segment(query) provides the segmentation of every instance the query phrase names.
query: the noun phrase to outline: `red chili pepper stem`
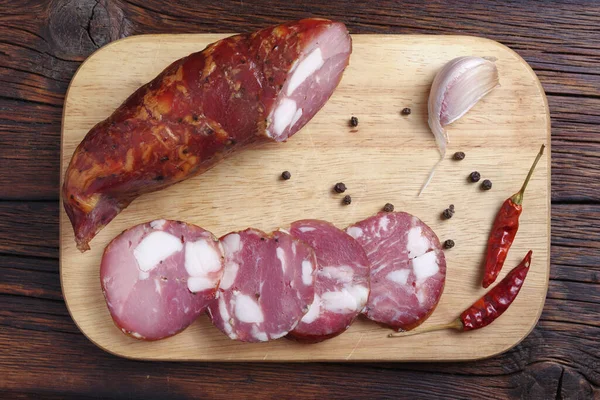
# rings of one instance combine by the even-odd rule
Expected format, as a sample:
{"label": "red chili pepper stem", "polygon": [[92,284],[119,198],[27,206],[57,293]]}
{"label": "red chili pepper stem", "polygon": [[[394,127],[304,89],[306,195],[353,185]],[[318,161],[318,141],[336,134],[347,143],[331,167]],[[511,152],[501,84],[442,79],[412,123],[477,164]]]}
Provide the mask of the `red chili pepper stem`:
{"label": "red chili pepper stem", "polygon": [[411,331],[394,333],[390,333],[387,338],[402,337],[417,335],[423,333],[429,332],[449,329],[453,329],[461,331],[464,329],[464,326],[460,319],[457,319],[447,324],[430,326],[415,331]]}
{"label": "red chili pepper stem", "polygon": [[528,173],[528,174],[519,192],[518,192],[511,197],[511,199],[516,205],[521,205],[523,201],[523,196],[526,188],[529,182],[535,168],[538,162],[542,156],[545,148],[543,143],[536,158]]}

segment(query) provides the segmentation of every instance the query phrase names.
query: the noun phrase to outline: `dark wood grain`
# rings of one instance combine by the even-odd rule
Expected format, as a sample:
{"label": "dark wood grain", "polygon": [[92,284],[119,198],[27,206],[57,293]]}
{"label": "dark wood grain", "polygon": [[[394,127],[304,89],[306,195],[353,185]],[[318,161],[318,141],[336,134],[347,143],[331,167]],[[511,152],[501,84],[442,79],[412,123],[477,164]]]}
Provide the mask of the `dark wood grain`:
{"label": "dark wood grain", "polygon": [[[0,1],[0,237],[0,398],[78,398],[143,398],[150,399],[202,397],[217,398],[399,398],[600,398],[600,89],[600,3],[596,1],[453,1],[451,6],[442,1],[339,1],[331,2],[223,1],[97,0]],[[150,33],[248,31],[287,20],[318,15],[344,21],[353,33],[467,34],[489,37],[515,49],[534,68],[547,92],[552,120],[552,239],[550,283],[546,304],[538,326],[520,345],[498,357],[469,363],[349,364],[266,364],[148,363],[121,359],[100,350],[87,340],[74,325],[62,300],[58,270],[58,200],[60,129],[63,99],[73,73],[90,53],[111,41],[133,34]]]}

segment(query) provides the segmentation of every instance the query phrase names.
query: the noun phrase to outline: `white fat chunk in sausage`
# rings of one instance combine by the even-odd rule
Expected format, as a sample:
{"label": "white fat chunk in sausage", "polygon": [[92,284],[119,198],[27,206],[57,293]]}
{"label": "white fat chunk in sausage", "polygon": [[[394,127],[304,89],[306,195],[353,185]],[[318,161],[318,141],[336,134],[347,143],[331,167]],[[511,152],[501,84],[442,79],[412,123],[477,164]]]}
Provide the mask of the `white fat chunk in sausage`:
{"label": "white fat chunk in sausage", "polygon": [[426,300],[426,296],[423,290],[417,290],[415,294],[419,303],[420,304],[424,304]]}
{"label": "white fat chunk in sausage", "polygon": [[281,264],[281,268],[284,274],[285,274],[286,268],[285,254],[283,249],[281,247],[277,247],[276,252],[276,256],[280,262]]}
{"label": "white fat chunk in sausage", "polygon": [[287,88],[287,95],[289,96],[312,74],[323,66],[324,62],[320,48],[316,48],[304,59],[297,65],[289,82]]}
{"label": "white fat chunk in sausage", "polygon": [[409,277],[410,271],[409,269],[404,269],[400,270],[396,270],[392,271],[386,275],[386,279],[387,279],[395,283],[402,285],[406,285]]}
{"label": "white fat chunk in sausage", "polygon": [[357,239],[363,236],[364,233],[362,229],[358,227],[354,227],[354,226],[347,229],[347,233],[354,238]]}
{"label": "white fat chunk in sausage", "polygon": [[306,285],[311,285],[313,282],[313,267],[311,262],[307,260],[303,260],[302,263],[302,280],[305,286]]}
{"label": "white fat chunk in sausage", "polygon": [[235,314],[236,318],[242,322],[249,323],[262,323],[264,320],[264,315],[261,308],[258,304],[254,299],[247,295],[242,294],[238,294],[235,299]]}
{"label": "white fat chunk in sausage", "polygon": [[314,300],[308,311],[301,320],[304,324],[305,323],[309,324],[313,322],[319,317],[320,313],[320,304],[321,300],[319,296],[315,292],[314,299]]}
{"label": "white fat chunk in sausage", "polygon": [[[140,339],[144,339],[144,336],[136,332],[129,332],[129,336],[130,335],[135,338]],[[128,332],[124,329],[122,329],[123,332],[127,334]]]}
{"label": "white fat chunk in sausage", "polygon": [[188,288],[190,292],[195,293],[209,289],[215,288],[216,284],[215,280],[204,277],[192,277],[194,276],[188,278],[187,283]]}
{"label": "white fat chunk in sausage", "polygon": [[273,117],[274,130],[277,135],[281,135],[290,124],[293,119],[297,109],[296,102],[288,98],[283,98],[275,110]]}
{"label": "white fat chunk in sausage", "polygon": [[316,230],[316,228],[308,226],[303,226],[298,228],[300,232],[304,233],[309,232]]}
{"label": "white fat chunk in sausage", "polygon": [[278,332],[270,335],[271,339],[273,340],[278,339],[288,334],[290,332],[285,332],[285,331],[283,332]]}
{"label": "white fat chunk in sausage", "polygon": [[422,235],[422,230],[420,226],[415,226],[410,229],[408,233],[407,249],[409,258],[411,258],[423,255],[429,249],[431,245],[427,237]]}
{"label": "white fat chunk in sausage", "polygon": [[412,265],[416,278],[417,284],[421,283],[428,278],[438,273],[439,269],[437,255],[436,251],[431,251],[421,256],[417,257],[412,260]]}
{"label": "white fat chunk in sausage", "polygon": [[152,229],[154,229],[158,230],[162,229],[167,221],[163,219],[159,219],[161,220],[155,220],[150,222],[150,225]]}
{"label": "white fat chunk in sausage", "polygon": [[223,325],[226,333],[231,337],[232,335],[232,327],[229,321],[230,321],[231,318],[227,308],[227,306],[223,297],[220,297],[218,301],[219,307],[219,312],[220,316],[223,321]]}
{"label": "white fat chunk in sausage", "polygon": [[352,268],[346,265],[341,265],[343,266],[333,267],[331,266],[323,267],[321,271],[319,271],[319,275],[328,278],[334,279],[340,282],[346,283],[352,281],[354,276],[354,272]]}
{"label": "white fat chunk in sausage", "polygon": [[143,271],[139,271],[138,279],[140,280],[144,280],[148,278],[149,276],[149,272]]}
{"label": "white fat chunk in sausage", "polygon": [[209,242],[203,238],[195,242],[187,242],[185,248],[185,268],[190,276],[203,276],[209,273],[218,271],[221,267],[221,256]]}
{"label": "white fat chunk in sausage", "polygon": [[300,108],[298,108],[294,115],[292,120],[290,124],[290,127],[293,127],[301,117],[303,113],[303,110]]}
{"label": "white fat chunk in sausage", "polygon": [[234,282],[237,276],[239,269],[239,264],[228,260],[224,268],[224,273],[220,283],[220,287],[222,290],[226,290],[230,288]]}
{"label": "white fat chunk in sausage", "polygon": [[370,291],[371,290],[367,287],[360,285],[355,285],[354,286],[350,286],[347,290],[352,294],[357,301],[357,305],[366,304]]}
{"label": "white fat chunk in sausage", "polygon": [[358,307],[357,299],[350,292],[345,289],[339,291],[333,291],[322,293],[321,297],[322,299],[323,308],[334,313],[343,314],[356,311]]}
{"label": "white fat chunk in sausage", "polygon": [[182,250],[183,246],[180,239],[168,233],[161,231],[155,231],[146,236],[133,251],[134,256],[141,271],[147,272],[153,269],[162,261],[163,261],[172,255]]}
{"label": "white fat chunk in sausage", "polygon": [[268,341],[268,337],[266,333],[263,331],[259,330],[257,326],[255,324],[251,329],[251,335],[260,341]]}
{"label": "white fat chunk in sausage", "polygon": [[379,219],[379,229],[385,231],[387,231],[389,223],[389,218],[386,216],[385,216]]}
{"label": "white fat chunk in sausage", "polygon": [[224,237],[221,242],[223,247],[224,252],[227,257],[231,257],[242,249],[243,245],[241,241],[240,235],[236,233],[232,233]]}

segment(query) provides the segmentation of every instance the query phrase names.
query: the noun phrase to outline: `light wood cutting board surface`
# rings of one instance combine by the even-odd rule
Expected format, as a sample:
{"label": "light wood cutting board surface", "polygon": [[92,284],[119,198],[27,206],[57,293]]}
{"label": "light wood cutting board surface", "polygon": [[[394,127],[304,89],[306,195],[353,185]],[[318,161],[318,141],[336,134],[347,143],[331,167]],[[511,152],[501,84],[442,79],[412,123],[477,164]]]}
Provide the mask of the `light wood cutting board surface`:
{"label": "light wood cutting board surface", "polygon": [[[272,143],[238,153],[203,175],[136,200],[93,239],[90,251],[82,254],[76,249],[71,226],[63,210],[60,216],[60,255],[63,295],[72,317],[84,334],[102,349],[124,357],[152,360],[365,361],[464,360],[483,358],[505,351],[523,339],[534,327],[543,308],[549,273],[550,193],[550,121],[546,98],[535,74],[521,58],[507,47],[486,39],[462,36],[380,35],[353,35],[353,54],[338,90],[310,123],[286,143]],[[218,236],[250,226],[267,231],[286,226],[297,219],[316,218],[328,220],[341,228],[376,213],[389,201],[398,209],[416,215],[433,228],[441,240],[453,239],[457,246],[447,252],[447,283],[438,307],[423,326],[449,322],[485,292],[480,286],[483,254],[493,219],[501,203],[519,188],[542,143],[548,146],[526,193],[521,226],[500,278],[519,262],[529,249],[533,250],[533,264],[523,288],[512,307],[492,325],[479,331],[460,333],[448,331],[398,339],[387,339],[387,329],[359,318],[345,334],[319,344],[303,345],[284,339],[267,343],[245,344],[229,340],[203,316],[178,336],[155,342],[143,342],[125,336],[113,325],[101,291],[98,271],[102,252],[107,243],[124,229],[149,220],[161,218],[183,220],[204,227]],[[62,133],[61,176],[75,148],[92,126],[109,116],[135,89],[149,81],[174,60],[199,50],[226,34],[196,34],[192,35],[143,35],[117,41],[97,51],[81,66],[72,81],[65,102]],[[438,154],[434,139],[427,125],[427,98],[433,77],[445,62],[462,55],[496,56],[501,85],[476,105],[468,114],[449,128],[450,142],[447,156],[423,196],[416,196]],[[491,191],[480,191],[479,185],[466,182],[469,173],[476,170],[494,183]],[[353,200],[350,206],[341,205],[341,195],[332,194],[332,185],[343,180]],[[450,204],[455,204],[457,214],[450,220],[440,220],[440,213]],[[467,157],[459,163],[450,159],[454,151],[464,151]],[[359,128],[351,129],[347,123],[353,114],[359,119]],[[293,173],[289,182],[278,179],[284,169]],[[412,108],[409,117],[399,114],[404,107]]]}

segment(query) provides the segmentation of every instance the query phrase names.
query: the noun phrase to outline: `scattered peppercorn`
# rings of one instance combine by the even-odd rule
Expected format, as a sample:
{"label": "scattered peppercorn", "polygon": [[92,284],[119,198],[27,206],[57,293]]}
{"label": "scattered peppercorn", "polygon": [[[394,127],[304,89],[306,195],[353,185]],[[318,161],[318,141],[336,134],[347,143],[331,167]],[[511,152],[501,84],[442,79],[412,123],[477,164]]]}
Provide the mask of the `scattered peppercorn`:
{"label": "scattered peppercorn", "polygon": [[348,205],[351,204],[351,196],[349,195],[345,195],[342,201],[342,202],[344,205]]}
{"label": "scattered peppercorn", "polygon": [[285,171],[281,174],[281,178],[284,180],[289,180],[291,177],[291,173],[289,171]]}
{"label": "scattered peppercorn", "polygon": [[337,193],[344,193],[347,189],[345,184],[341,182],[337,183],[336,183],[334,187],[334,191]]}
{"label": "scattered peppercorn", "polygon": [[392,212],[394,211],[394,207],[393,204],[389,203],[386,203],[384,207],[383,206],[383,211],[388,212]]}
{"label": "scattered peppercorn", "polygon": [[401,114],[404,115],[410,115],[411,113],[411,109],[407,107],[407,108],[402,109]]}
{"label": "scattered peppercorn", "polygon": [[455,246],[455,242],[453,240],[449,239],[444,242],[444,246],[446,249],[450,249],[454,247]]}
{"label": "scattered peppercorn", "polygon": [[446,219],[451,219],[454,213],[453,211],[449,209],[445,209],[442,214],[442,216]]}
{"label": "scattered peppercorn", "polygon": [[465,157],[465,153],[463,152],[457,152],[453,154],[453,159],[459,161],[464,159]]}
{"label": "scattered peppercorn", "polygon": [[353,127],[357,127],[359,122],[357,117],[353,116],[352,116],[350,120],[350,126]]}
{"label": "scattered peppercorn", "polygon": [[479,172],[475,171],[469,175],[469,180],[472,182],[478,182],[480,180],[481,176]]}
{"label": "scattered peppercorn", "polygon": [[443,218],[448,219],[449,219],[454,215],[455,211],[454,205],[452,204],[450,204],[448,208],[444,210],[442,214]]}
{"label": "scattered peppercorn", "polygon": [[481,187],[484,190],[490,190],[492,187],[492,182],[490,180],[486,179],[482,182]]}

